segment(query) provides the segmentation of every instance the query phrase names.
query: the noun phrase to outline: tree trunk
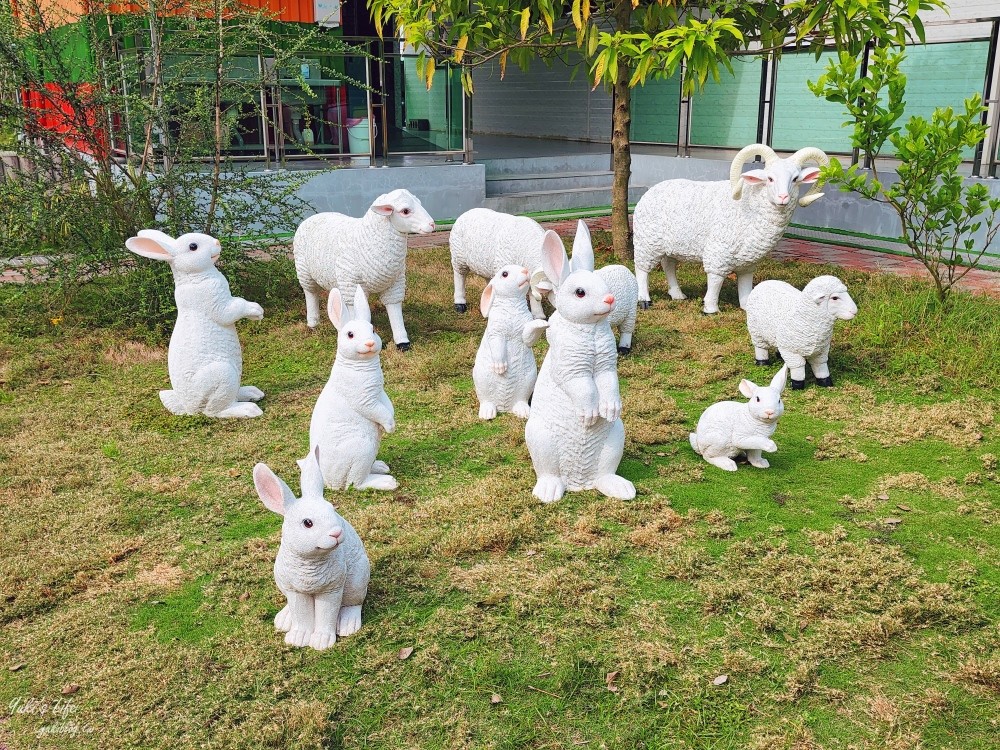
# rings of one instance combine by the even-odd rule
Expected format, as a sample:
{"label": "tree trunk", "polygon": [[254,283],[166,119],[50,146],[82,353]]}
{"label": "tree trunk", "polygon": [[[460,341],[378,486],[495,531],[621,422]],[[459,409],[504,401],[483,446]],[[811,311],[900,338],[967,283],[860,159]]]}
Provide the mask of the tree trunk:
{"label": "tree trunk", "polygon": [[[611,227],[614,253],[617,259],[624,262],[633,260],[632,232],[630,228],[628,210],[628,192],[631,170],[630,135],[630,93],[629,82],[632,70],[620,60],[613,88],[612,143],[612,164],[613,174]],[[618,30],[629,30],[632,7],[630,0],[624,0],[615,8],[615,19]]]}

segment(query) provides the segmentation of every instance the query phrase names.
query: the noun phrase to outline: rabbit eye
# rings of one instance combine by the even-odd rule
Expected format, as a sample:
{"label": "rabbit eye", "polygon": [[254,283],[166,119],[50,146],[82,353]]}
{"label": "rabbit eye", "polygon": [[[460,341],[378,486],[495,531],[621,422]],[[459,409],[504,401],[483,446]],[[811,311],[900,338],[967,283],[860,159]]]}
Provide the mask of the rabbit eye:
{"label": "rabbit eye", "polygon": [[354,333],[349,331],[347,334],[347,335],[349,339],[353,339],[354,337]]}
{"label": "rabbit eye", "polygon": [[312,520],[307,518],[303,520],[303,525],[307,528],[312,528],[313,526],[313,522]]}
{"label": "rabbit eye", "polygon": [[758,395],[756,398],[756,402],[760,402],[760,398]]}
{"label": "rabbit eye", "polygon": [[585,297],[586,293],[584,289],[582,288],[577,288],[575,291],[576,296],[580,298],[581,298]]}
{"label": "rabbit eye", "polygon": [[839,300],[839,297],[837,296],[833,296],[831,299],[835,301]]}
{"label": "rabbit eye", "polygon": [[507,271],[503,271],[501,275],[502,275],[503,278],[507,278],[509,274]]}
{"label": "rabbit eye", "polygon": [[198,244],[193,242],[189,244],[189,250],[194,251],[198,249]]}

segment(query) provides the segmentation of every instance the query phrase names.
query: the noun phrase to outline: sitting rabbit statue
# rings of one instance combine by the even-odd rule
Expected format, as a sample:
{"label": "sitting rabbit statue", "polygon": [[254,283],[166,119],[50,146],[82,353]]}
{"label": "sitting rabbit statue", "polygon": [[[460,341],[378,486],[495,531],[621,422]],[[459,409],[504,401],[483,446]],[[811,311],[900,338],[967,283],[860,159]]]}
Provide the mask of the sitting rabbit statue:
{"label": "sitting rabbit statue", "polygon": [[275,562],[274,575],[278,587],[287,599],[287,604],[275,617],[275,629],[286,633],[285,643],[299,647],[308,645],[317,650],[326,649],[335,644],[338,636],[347,637],[361,628],[361,612],[370,576],[370,564],[362,542],[356,531],[323,497],[324,483],[320,468],[320,452],[316,447],[307,457],[299,461],[302,497],[297,498],[287,485],[264,463],[256,464],[253,471],[255,488],[265,506],[283,517],[281,541]]}
{"label": "sitting rabbit statue", "polygon": [[329,316],[338,332],[337,352],[330,376],[314,407],[309,430],[310,446],[320,446],[322,474],[327,486],[334,489],[345,489],[350,486],[360,489],[394,490],[398,486],[387,465],[376,458],[383,432],[391,433],[395,429],[394,408],[384,389],[384,379],[379,357],[383,345],[371,323],[370,307],[361,285],[355,287],[354,311],[344,303],[340,291],[335,288],[330,291],[327,308]]}
{"label": "sitting rabbit statue", "polygon": [[240,386],[242,371],[242,353],[234,322],[244,318],[261,321],[264,312],[260,305],[231,295],[227,280],[215,266],[221,250],[220,241],[208,235],[196,233],[185,234],[175,239],[157,230],[141,230],[138,235],[127,240],[126,247],[136,255],[167,262],[173,271],[178,317],[171,336],[168,353],[168,369],[172,390],[159,391],[160,398],[167,410],[176,415],[204,414],[213,417],[257,417],[263,413],[254,402],[264,397],[263,392],[254,386]]}
{"label": "sitting rabbit statue", "polygon": [[740,382],[739,391],[750,400],[746,403],[731,401],[719,402],[708,407],[702,414],[697,425],[696,432],[690,433],[689,437],[692,448],[708,462],[726,471],[736,471],[737,465],[733,459],[744,453],[750,465],[763,469],[768,468],[769,462],[761,456],[762,451],[777,452],[777,447],[771,438],[784,409],[781,395],[786,383],[788,368],[784,366],[773,378],[769,386],[763,387],[745,379]]}
{"label": "sitting rabbit statue", "polygon": [[516,416],[526,420],[530,411],[528,402],[537,376],[537,365],[531,348],[538,340],[547,324],[544,320],[535,320],[526,301],[529,279],[528,269],[513,264],[502,267],[484,289],[480,302],[481,313],[489,320],[477,353],[473,373],[473,381],[480,404],[479,417],[486,420],[495,418],[498,412],[511,412]]}
{"label": "sitting rabbit statue", "polygon": [[567,257],[561,240],[555,232],[549,230],[544,238],[542,261],[546,275],[554,287],[553,300],[556,310],[550,317],[547,333],[549,348],[536,381],[525,437],[537,479],[533,494],[545,503],[559,500],[566,490],[574,491],[594,488],[610,497],[629,500],[635,496],[634,484],[616,474],[623,451],[625,438],[618,381],[616,343],[608,319],[615,301],[603,279],[593,271],[594,255],[589,232],[582,220],[578,225],[571,262]]}

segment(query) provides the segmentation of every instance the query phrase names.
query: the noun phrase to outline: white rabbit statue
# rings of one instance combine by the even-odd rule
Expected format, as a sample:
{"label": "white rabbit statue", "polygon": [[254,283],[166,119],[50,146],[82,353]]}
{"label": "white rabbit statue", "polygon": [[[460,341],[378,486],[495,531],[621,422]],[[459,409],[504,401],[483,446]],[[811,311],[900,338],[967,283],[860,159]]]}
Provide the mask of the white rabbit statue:
{"label": "white rabbit statue", "polygon": [[361,612],[370,576],[370,564],[362,542],[356,531],[323,497],[324,485],[319,463],[320,455],[318,447],[299,462],[302,497],[297,498],[287,485],[264,463],[256,464],[253,471],[255,488],[265,506],[283,517],[281,540],[274,567],[274,575],[277,586],[287,599],[287,604],[275,617],[275,629],[286,633],[285,642],[296,647],[309,646],[320,651],[335,644],[338,636],[347,637],[361,628]]}
{"label": "white rabbit statue", "polygon": [[526,301],[526,293],[529,287],[529,270],[516,264],[502,267],[484,289],[480,301],[480,311],[488,320],[485,332],[477,353],[473,370],[473,379],[477,396],[480,402],[479,418],[494,419],[498,412],[510,412],[525,420],[529,415],[529,401],[537,375],[537,365],[531,348],[539,339],[547,324],[545,320],[535,320]]}
{"label": "white rabbit statue", "polygon": [[737,465],[733,459],[744,453],[750,465],[763,469],[768,468],[769,462],[761,456],[762,451],[777,452],[777,447],[771,438],[784,409],[781,395],[786,383],[788,368],[784,366],[773,378],[769,386],[763,387],[745,379],[740,382],[739,391],[750,400],[746,403],[731,401],[724,401],[709,406],[700,416],[696,429],[689,437],[692,448],[708,462],[726,471],[737,471]]}
{"label": "white rabbit statue", "polygon": [[234,322],[244,318],[261,321],[264,312],[260,305],[231,295],[227,280],[214,265],[221,251],[220,241],[208,235],[197,233],[184,234],[176,239],[156,230],[141,230],[138,235],[127,240],[126,247],[136,255],[168,262],[173,273],[178,314],[168,348],[168,369],[172,390],[159,391],[160,398],[167,410],[176,415],[204,414],[213,417],[257,417],[263,413],[254,402],[265,396],[257,387],[240,385],[242,373],[242,353]]}
{"label": "white rabbit statue", "polygon": [[543,268],[554,289],[555,312],[550,316],[547,336],[549,348],[536,381],[525,437],[537,479],[533,494],[543,502],[558,501],[566,491],[594,489],[612,498],[630,499],[635,496],[634,484],[616,474],[624,448],[625,432],[620,416],[622,408],[618,383],[616,342],[607,318],[615,302],[604,280],[593,271],[594,257],[589,231],[582,221],[578,223],[571,264],[558,234],[549,230],[544,238],[542,258]]}
{"label": "white rabbit statue", "polygon": [[345,304],[338,288],[331,289],[327,307],[329,316],[338,332],[337,352],[328,382],[321,393],[313,410],[309,434],[310,446],[320,446],[322,475],[327,486],[334,489],[344,489],[352,485],[358,489],[394,490],[398,486],[387,465],[376,459],[383,431],[390,433],[395,429],[394,408],[384,389],[384,379],[379,357],[383,343],[371,324],[370,308],[365,293],[359,284],[355,289],[353,310]]}

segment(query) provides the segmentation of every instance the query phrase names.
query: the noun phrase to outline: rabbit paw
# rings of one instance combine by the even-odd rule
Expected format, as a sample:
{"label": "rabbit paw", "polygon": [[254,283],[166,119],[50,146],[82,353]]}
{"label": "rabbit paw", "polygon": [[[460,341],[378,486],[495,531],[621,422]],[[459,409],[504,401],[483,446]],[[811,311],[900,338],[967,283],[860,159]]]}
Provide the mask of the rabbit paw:
{"label": "rabbit paw", "polygon": [[263,398],[265,394],[260,389],[253,386],[244,386],[239,388],[237,400],[241,402],[252,402],[257,401]]}
{"label": "rabbit paw", "polygon": [[530,405],[525,401],[519,401],[513,405],[511,411],[517,418],[526,419],[530,416]]}
{"label": "rabbit paw", "polygon": [[394,490],[398,487],[398,483],[391,475],[387,474],[371,473],[360,484],[356,485],[356,489],[374,489],[388,491]]}
{"label": "rabbit paw", "polygon": [[311,631],[301,628],[293,628],[285,635],[285,643],[292,646],[299,647],[303,647],[309,644],[311,635]]}
{"label": "rabbit paw", "polygon": [[390,469],[388,465],[384,461],[377,460],[373,462],[370,473],[375,474],[389,474]]}
{"label": "rabbit paw", "polygon": [[494,419],[497,415],[497,409],[494,403],[490,402],[484,402],[480,405],[479,414],[479,419],[489,420]]}
{"label": "rabbit paw", "polygon": [[309,646],[316,650],[324,650],[329,648],[335,644],[337,639],[337,634],[332,630],[322,629],[313,632],[309,640]]}
{"label": "rabbit paw", "polygon": [[636,491],[633,483],[622,477],[613,474],[609,474],[598,478],[595,484],[595,489],[607,496],[615,499],[630,500],[636,496]]}
{"label": "rabbit paw", "polygon": [[262,320],[264,316],[264,310],[259,304],[252,302],[247,302],[247,313],[244,317],[251,320]]}
{"label": "rabbit paw", "polygon": [[617,420],[621,416],[622,404],[620,399],[616,399],[600,403],[599,411],[600,416],[610,422]]}
{"label": "rabbit paw", "polygon": [[596,422],[601,415],[599,409],[588,408],[578,410],[578,415],[581,419],[583,427],[589,427],[596,423]]}
{"label": "rabbit paw", "polygon": [[258,405],[248,401],[246,402],[238,402],[228,407],[217,414],[208,416],[214,416],[222,418],[254,418],[262,415],[262,411]]}
{"label": "rabbit paw", "polygon": [[747,459],[750,464],[755,467],[761,469],[765,469],[770,466],[769,461],[763,457],[747,454]]}
{"label": "rabbit paw", "polygon": [[290,609],[287,605],[275,616],[274,623],[276,630],[287,633],[292,627],[292,621]]}
{"label": "rabbit paw", "polygon": [[389,418],[386,422],[382,424],[383,430],[387,433],[391,433],[395,431],[396,425],[394,418]]}
{"label": "rabbit paw", "polygon": [[717,467],[724,470],[733,472],[737,470],[737,465],[732,459],[725,456],[720,456],[716,457],[705,457],[708,462]]}
{"label": "rabbit paw", "polygon": [[777,452],[778,448],[776,444],[772,440],[768,440],[763,450],[767,452]]}
{"label": "rabbit paw", "polygon": [[565,488],[561,478],[553,476],[539,477],[532,494],[544,503],[548,503],[558,501],[564,494]]}
{"label": "rabbit paw", "polygon": [[506,362],[493,362],[491,366],[493,372],[497,375],[504,375],[507,371],[508,366]]}
{"label": "rabbit paw", "polygon": [[361,605],[341,607],[339,614],[337,628],[337,634],[341,637],[347,637],[357,632],[361,626]]}

